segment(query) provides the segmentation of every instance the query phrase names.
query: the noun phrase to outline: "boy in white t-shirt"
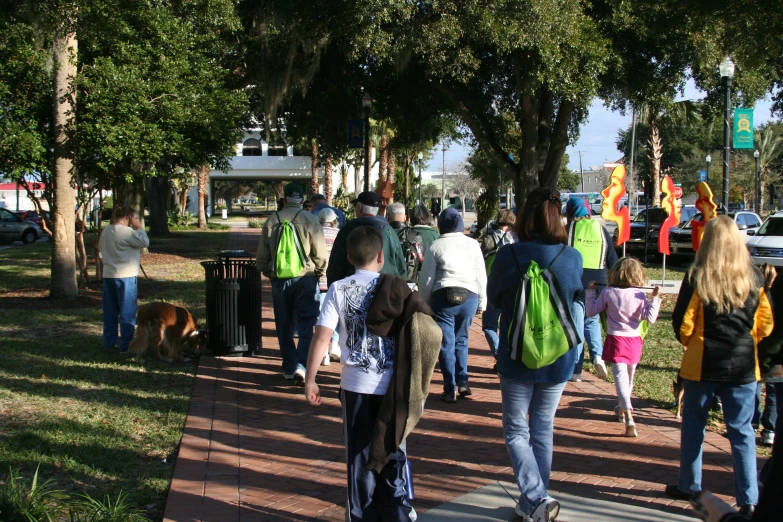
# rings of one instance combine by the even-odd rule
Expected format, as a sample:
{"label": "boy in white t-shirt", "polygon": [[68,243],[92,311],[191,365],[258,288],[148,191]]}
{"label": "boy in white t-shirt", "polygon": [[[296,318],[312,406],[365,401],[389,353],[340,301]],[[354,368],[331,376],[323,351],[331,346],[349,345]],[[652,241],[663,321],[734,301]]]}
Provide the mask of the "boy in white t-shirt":
{"label": "boy in white t-shirt", "polygon": [[335,330],[339,330],[342,369],[340,397],[343,411],[343,429],[346,448],[348,490],[346,512],[346,522],[385,520],[404,522],[416,521],[416,513],[407,501],[405,471],[406,456],[404,446],[390,456],[389,462],[379,474],[366,469],[373,429],[385,393],[392,378],[395,343],[394,339],[379,337],[368,332],[365,321],[367,312],[373,300],[380,273],[384,263],[382,235],[373,227],[363,226],[352,231],[347,238],[348,259],[356,268],[355,274],[333,283],[328,290],[316,327],[308,359],[305,383],[305,394],[310,405],[321,405],[321,396],[315,379],[323,357],[327,352],[332,334]]}

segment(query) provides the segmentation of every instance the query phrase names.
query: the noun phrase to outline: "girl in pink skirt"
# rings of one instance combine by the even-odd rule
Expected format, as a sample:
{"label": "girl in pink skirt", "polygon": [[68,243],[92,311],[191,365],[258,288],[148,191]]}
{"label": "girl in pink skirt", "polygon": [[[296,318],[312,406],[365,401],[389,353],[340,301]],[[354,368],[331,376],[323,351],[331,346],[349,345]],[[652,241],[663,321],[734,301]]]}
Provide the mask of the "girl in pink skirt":
{"label": "girl in pink skirt", "polygon": [[605,311],[607,320],[607,334],[604,346],[603,360],[611,365],[619,401],[619,405],[614,409],[619,421],[625,421],[626,437],[636,437],[637,433],[632,414],[631,394],[635,369],[641,358],[643,343],[639,328],[643,320],[653,324],[656,320],[660,309],[659,286],[654,287],[650,301],[642,288],[646,282],[646,275],[640,262],[633,258],[625,257],[620,259],[608,273],[608,286],[596,299],[595,282],[591,282],[586,294],[586,315],[593,316]]}

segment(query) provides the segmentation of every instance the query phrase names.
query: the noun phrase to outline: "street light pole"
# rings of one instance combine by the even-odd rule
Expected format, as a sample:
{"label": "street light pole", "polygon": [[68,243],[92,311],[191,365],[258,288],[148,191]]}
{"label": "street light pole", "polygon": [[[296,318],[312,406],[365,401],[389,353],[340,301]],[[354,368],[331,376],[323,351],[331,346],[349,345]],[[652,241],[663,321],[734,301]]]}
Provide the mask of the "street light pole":
{"label": "street light pole", "polygon": [[20,209],[19,208],[19,182],[17,179],[16,184],[16,212],[18,213]]}
{"label": "street light pole", "polygon": [[731,92],[732,80],[735,66],[730,57],[724,58],[719,67],[721,76],[724,82],[725,90],[724,121],[724,140],[723,163],[723,195],[722,202],[724,207],[728,212],[729,188],[729,166],[730,144],[730,137],[731,131],[730,127],[731,109]]}
{"label": "street light pole", "polygon": [[364,147],[365,151],[364,166],[364,191],[369,192],[370,156],[370,111],[372,103],[372,99],[368,93],[365,93],[362,99],[362,105],[364,109]]}
{"label": "street light pole", "polygon": [[760,190],[760,174],[759,163],[760,153],[759,149],[754,151],[755,167],[755,205],[754,203],[755,212],[760,215],[761,214],[760,203],[761,199]]}
{"label": "street light pole", "polygon": [[585,192],[584,184],[584,180],[582,162],[582,151],[578,151],[580,164],[580,168],[581,188],[581,192]]}
{"label": "street light pole", "polygon": [[441,211],[445,209],[445,157],[446,147],[445,142],[442,145],[442,182]]}
{"label": "street light pole", "polygon": [[711,155],[708,154],[706,157],[706,162],[707,166],[706,173],[706,182],[709,182],[709,175],[711,163]]}
{"label": "street light pole", "polygon": [[423,153],[420,152],[418,155],[419,176],[418,199],[418,204],[422,204],[422,167]]}

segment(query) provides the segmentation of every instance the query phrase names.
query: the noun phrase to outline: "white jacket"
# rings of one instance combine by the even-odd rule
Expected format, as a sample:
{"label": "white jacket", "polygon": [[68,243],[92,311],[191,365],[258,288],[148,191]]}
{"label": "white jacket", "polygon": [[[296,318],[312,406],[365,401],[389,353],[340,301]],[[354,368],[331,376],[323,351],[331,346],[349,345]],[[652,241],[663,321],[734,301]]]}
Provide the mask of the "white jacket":
{"label": "white jacket", "polygon": [[430,303],[432,293],[442,288],[455,287],[460,287],[477,294],[479,298],[478,311],[485,311],[487,302],[486,289],[487,278],[483,256],[478,242],[460,232],[444,234],[433,242],[426,254],[419,275],[418,286],[420,295],[425,302]]}
{"label": "white jacket", "polygon": [[140,258],[140,249],[149,247],[149,239],[144,229],[135,230],[126,226],[112,223],[101,231],[99,243],[99,249],[103,263],[103,278],[124,278],[135,277],[139,274]]}

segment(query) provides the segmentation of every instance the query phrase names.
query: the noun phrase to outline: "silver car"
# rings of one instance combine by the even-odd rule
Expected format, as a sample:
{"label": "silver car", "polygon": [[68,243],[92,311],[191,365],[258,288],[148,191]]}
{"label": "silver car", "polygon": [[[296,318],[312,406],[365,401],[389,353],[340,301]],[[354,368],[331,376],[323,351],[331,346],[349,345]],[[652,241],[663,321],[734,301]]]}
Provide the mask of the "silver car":
{"label": "silver car", "polygon": [[0,208],[0,240],[11,242],[20,240],[26,243],[31,243],[36,241],[42,234],[41,228],[33,222],[24,220],[15,214],[6,209]]}

